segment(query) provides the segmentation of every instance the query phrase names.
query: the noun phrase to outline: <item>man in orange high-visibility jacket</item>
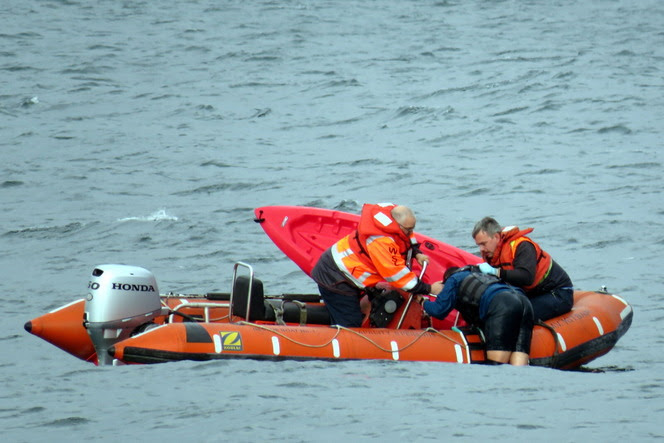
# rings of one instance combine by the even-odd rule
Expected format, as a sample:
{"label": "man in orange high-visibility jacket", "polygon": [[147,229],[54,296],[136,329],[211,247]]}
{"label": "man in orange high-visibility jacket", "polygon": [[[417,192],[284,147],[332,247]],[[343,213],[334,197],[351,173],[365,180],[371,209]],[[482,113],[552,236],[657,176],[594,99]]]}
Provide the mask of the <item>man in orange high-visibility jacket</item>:
{"label": "man in orange high-visibility jacket", "polygon": [[472,235],[486,263],[479,264],[480,270],[484,273],[495,275],[507,283],[523,289],[530,300],[533,308],[535,320],[547,320],[571,311],[573,304],[573,288],[571,279],[562,267],[552,259],[549,254],[527,236],[533,229],[520,230],[517,226],[502,227],[493,217],[485,217],[475,225]]}
{"label": "man in orange high-visibility jacket", "polygon": [[363,320],[360,302],[366,288],[372,288],[380,283],[385,282],[394,288],[414,294],[438,294],[442,289],[442,282],[437,282],[430,285],[422,281],[406,266],[412,254],[421,265],[430,258],[419,251],[413,232],[416,220],[411,208],[386,203],[384,204],[364,204],[357,230],[339,240],[322,254],[313,270],[311,275],[318,285],[322,298],[328,309],[333,324],[348,327],[360,327]]}

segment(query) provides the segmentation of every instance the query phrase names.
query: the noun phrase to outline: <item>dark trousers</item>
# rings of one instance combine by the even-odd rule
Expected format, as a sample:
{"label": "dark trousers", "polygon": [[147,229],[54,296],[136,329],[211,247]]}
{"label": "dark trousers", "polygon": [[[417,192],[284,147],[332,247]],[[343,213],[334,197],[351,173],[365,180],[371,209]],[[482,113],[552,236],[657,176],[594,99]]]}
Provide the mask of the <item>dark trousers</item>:
{"label": "dark trousers", "polygon": [[347,327],[360,327],[363,320],[363,315],[360,306],[360,291],[355,295],[344,295],[333,292],[319,284],[319,290],[322,298],[329,312],[332,324]]}
{"label": "dark trousers", "polygon": [[535,320],[539,319],[543,321],[553,318],[566,313],[572,309],[573,303],[573,288],[558,288],[545,293],[532,295],[528,294],[533,308]]}

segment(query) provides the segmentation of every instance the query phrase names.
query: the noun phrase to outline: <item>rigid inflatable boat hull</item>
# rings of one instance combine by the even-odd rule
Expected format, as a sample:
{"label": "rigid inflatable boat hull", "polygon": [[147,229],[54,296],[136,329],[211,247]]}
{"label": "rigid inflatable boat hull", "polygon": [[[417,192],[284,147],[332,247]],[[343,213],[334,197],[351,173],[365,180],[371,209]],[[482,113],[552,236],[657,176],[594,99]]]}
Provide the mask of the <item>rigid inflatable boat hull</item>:
{"label": "rigid inflatable boat hull", "polygon": [[[460,363],[486,363],[482,341],[476,330],[465,328],[452,330],[410,329],[405,330],[316,326],[257,324],[242,321],[222,324],[200,323],[181,323],[164,325],[116,344],[109,352],[115,358],[126,363],[155,363],[182,360],[209,360],[234,358],[316,360],[352,360],[357,359],[407,361],[434,361]],[[619,297],[596,292],[575,292],[575,310],[534,328],[531,355],[531,365],[568,369],[576,368],[608,352],[629,327],[632,319],[632,308]]]}

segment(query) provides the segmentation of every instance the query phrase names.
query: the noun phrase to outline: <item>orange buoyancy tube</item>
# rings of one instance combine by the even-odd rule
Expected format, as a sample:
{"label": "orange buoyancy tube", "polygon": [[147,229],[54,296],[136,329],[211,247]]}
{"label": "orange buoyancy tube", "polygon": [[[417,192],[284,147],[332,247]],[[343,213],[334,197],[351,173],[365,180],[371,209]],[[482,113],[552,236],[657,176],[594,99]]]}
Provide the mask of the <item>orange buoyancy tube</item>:
{"label": "orange buoyancy tube", "polygon": [[529,228],[522,230],[515,226],[504,228],[500,235],[501,238],[496,248],[499,253],[494,255],[490,265],[496,267],[500,267],[501,269],[510,270],[514,269],[514,260],[517,247],[524,241],[531,243],[535,247],[537,260],[535,274],[532,284],[523,287],[524,290],[529,291],[533,289],[543,281],[548,275],[551,269],[553,263],[550,255],[543,250],[539,245],[528,237],[525,236],[534,230],[534,228]]}
{"label": "orange buoyancy tube", "polygon": [[417,244],[414,234],[406,235],[391,214],[394,204],[364,204],[357,230],[338,241],[331,249],[334,260],[341,271],[359,288],[372,287],[381,281],[385,281],[395,288],[408,291],[414,288],[420,279],[407,266],[407,257],[411,247]]}

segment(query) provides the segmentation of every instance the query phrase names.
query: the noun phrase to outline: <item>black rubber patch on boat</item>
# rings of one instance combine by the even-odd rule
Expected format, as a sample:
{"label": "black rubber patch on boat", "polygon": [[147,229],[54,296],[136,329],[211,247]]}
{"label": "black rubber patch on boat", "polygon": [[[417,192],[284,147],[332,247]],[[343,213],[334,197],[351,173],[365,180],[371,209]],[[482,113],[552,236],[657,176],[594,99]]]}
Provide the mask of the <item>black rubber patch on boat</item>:
{"label": "black rubber patch on boat", "polygon": [[184,323],[186,328],[186,341],[189,343],[212,343],[212,339],[208,333],[205,328],[196,323],[188,323]]}

